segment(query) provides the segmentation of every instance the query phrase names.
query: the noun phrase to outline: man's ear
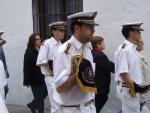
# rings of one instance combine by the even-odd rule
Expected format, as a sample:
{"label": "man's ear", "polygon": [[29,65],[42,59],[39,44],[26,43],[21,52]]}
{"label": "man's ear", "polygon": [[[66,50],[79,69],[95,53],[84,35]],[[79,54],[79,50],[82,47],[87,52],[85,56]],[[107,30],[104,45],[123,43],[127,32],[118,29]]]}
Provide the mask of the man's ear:
{"label": "man's ear", "polygon": [[129,36],[133,37],[132,36],[134,35],[134,31],[129,31]]}
{"label": "man's ear", "polygon": [[55,34],[55,30],[52,30],[52,34],[54,35]]}
{"label": "man's ear", "polygon": [[80,30],[80,27],[77,25],[75,25],[74,29],[77,34]]}

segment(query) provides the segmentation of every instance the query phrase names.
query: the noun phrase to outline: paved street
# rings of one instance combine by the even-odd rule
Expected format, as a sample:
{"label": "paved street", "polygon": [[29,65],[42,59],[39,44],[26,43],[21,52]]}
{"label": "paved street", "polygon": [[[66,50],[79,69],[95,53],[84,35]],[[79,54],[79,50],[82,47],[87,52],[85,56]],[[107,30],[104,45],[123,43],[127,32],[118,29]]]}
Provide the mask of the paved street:
{"label": "paved street", "polygon": [[[9,111],[9,113],[31,113],[28,108],[20,106],[8,105],[7,106],[7,107]],[[45,110],[45,113],[50,113],[49,110]]]}
{"label": "paved street", "polygon": [[[100,113],[117,113],[117,110],[118,112],[121,107],[120,102],[118,102],[115,98],[111,98],[107,103],[102,112]],[[7,105],[9,112],[10,113],[32,113],[29,111],[30,110],[25,107],[17,106]],[[49,113],[49,110],[45,110],[45,113]],[[150,107],[150,101],[148,105],[149,105],[149,109]]]}
{"label": "paved street", "polygon": [[[115,101],[113,99],[109,101],[101,113],[117,113],[117,112],[120,107],[120,103],[114,103],[117,101],[113,102]],[[31,113],[28,108],[24,107],[18,106],[7,105],[9,112],[10,113]],[[46,111],[45,109],[45,113],[49,113],[49,112],[48,108]]]}
{"label": "paved street", "polygon": [[[116,98],[115,93],[115,84],[113,76],[112,75],[112,80],[111,85],[109,97],[108,101],[103,109],[101,113],[118,113],[118,112],[121,108],[121,104],[119,100]],[[7,105],[8,109],[10,113],[31,113],[28,108],[24,107],[18,106]],[[147,104],[150,109],[150,100]],[[46,111],[45,109],[45,113],[49,113],[49,112],[48,108]]]}

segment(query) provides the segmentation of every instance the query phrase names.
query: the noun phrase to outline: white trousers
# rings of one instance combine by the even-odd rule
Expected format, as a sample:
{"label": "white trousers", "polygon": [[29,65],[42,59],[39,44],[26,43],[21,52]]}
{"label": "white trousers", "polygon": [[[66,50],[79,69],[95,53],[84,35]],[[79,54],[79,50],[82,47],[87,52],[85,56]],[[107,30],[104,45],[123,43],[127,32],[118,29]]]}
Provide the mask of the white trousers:
{"label": "white trousers", "polygon": [[122,104],[122,113],[150,113],[150,112],[147,106],[145,104],[142,108],[142,111],[140,111],[140,104],[141,100],[140,102],[141,98],[141,95],[137,94],[136,95],[135,97],[131,97],[129,94],[129,88],[126,88],[121,86],[117,86],[117,97],[121,100]]}
{"label": "white trousers", "polygon": [[[147,102],[149,97],[149,94],[147,93],[143,94],[138,95],[140,96],[140,103]],[[145,103],[142,108],[142,109],[141,113],[150,113],[150,112],[147,106],[146,105]]]}
{"label": "white trousers", "polygon": [[6,107],[5,103],[1,94],[0,92],[0,113],[9,113]]}
{"label": "white trousers", "polygon": [[147,106],[145,104],[142,108],[142,111],[139,113],[150,113],[150,112]]}
{"label": "white trousers", "polygon": [[60,109],[59,104],[56,103],[53,98],[54,85],[54,81],[53,78],[54,80],[53,76],[45,76],[45,82],[47,87],[48,93],[49,98],[51,107],[51,113],[58,113],[58,112],[59,107]]}
{"label": "white trousers", "polygon": [[80,107],[67,107],[61,106],[61,108],[60,108],[58,113],[96,113],[96,111],[93,101],[90,105],[86,106],[85,106],[81,104]]}
{"label": "white trousers", "polygon": [[1,88],[0,89],[1,96],[5,102],[5,92],[3,87]]}
{"label": "white trousers", "polygon": [[1,93],[3,98],[5,99],[5,95],[4,88],[7,84],[6,74],[4,68],[4,66],[1,60],[0,61],[0,93]]}

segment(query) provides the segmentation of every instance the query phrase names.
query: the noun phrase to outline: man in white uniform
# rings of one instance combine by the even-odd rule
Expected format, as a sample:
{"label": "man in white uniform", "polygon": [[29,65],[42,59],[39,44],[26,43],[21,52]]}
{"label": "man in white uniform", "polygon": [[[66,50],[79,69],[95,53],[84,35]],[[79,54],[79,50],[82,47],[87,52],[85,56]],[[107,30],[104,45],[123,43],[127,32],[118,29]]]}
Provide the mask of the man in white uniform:
{"label": "man in white uniform", "polygon": [[41,67],[41,71],[45,76],[45,80],[47,88],[50,101],[51,107],[51,113],[57,113],[58,108],[59,108],[58,104],[54,101],[52,97],[53,93],[54,86],[54,82],[53,77],[54,79],[53,70],[53,59],[55,55],[55,53],[57,49],[61,44],[61,41],[59,40],[63,39],[65,32],[66,22],[62,21],[58,21],[60,22],[55,22],[49,25],[50,29],[51,27],[51,31],[52,37],[51,38],[46,40],[40,48],[40,49],[37,61],[37,65]]}
{"label": "man in white uniform", "polygon": [[141,31],[143,31],[144,30],[140,27],[142,24],[142,22],[137,22],[135,23],[130,23],[123,25],[122,33],[123,35],[126,39],[116,50],[115,55],[115,80],[117,83],[117,90],[120,95],[120,97],[122,104],[122,113],[140,113],[139,92],[140,93],[144,93],[148,91],[149,89],[149,85],[147,85],[141,86],[142,80],[142,71],[140,67],[140,64],[138,56],[137,51],[136,52],[137,45],[141,39]]}
{"label": "man in white uniform", "polygon": [[[94,93],[88,93],[83,91],[77,84],[75,77],[73,73],[72,60],[73,56],[77,54],[81,54],[85,57],[84,58],[91,62],[92,68],[93,71],[93,67],[94,69],[93,59],[91,51],[91,46],[89,42],[90,42],[93,36],[94,31],[95,33],[94,26],[97,25],[94,21],[95,16],[96,18],[97,12],[81,12],[68,16],[68,19],[71,21],[70,28],[73,35],[71,37],[68,41],[58,48],[56,55],[54,59],[54,76],[56,88],[53,95],[55,101],[61,105],[61,109],[60,109],[59,113],[96,113],[95,108],[95,106],[93,105]],[[89,73],[92,74],[92,71]]]}

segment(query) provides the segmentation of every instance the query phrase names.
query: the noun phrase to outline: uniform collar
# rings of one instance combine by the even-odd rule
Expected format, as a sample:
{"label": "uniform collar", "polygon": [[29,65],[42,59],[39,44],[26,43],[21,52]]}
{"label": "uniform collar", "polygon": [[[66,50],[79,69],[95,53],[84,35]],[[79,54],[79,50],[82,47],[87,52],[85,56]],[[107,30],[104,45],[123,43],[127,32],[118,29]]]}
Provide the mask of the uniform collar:
{"label": "uniform collar", "polygon": [[54,37],[51,37],[51,39],[55,45],[62,43],[61,42],[56,40]]}
{"label": "uniform collar", "polygon": [[89,47],[90,48],[91,47],[90,43],[83,44],[78,40],[76,39],[74,35],[72,35],[71,38],[72,42],[73,42],[75,47],[79,50],[84,46],[85,47]]}
{"label": "uniform collar", "polygon": [[127,40],[125,40],[125,42],[128,46],[128,47],[136,49],[137,47],[137,45]]}

